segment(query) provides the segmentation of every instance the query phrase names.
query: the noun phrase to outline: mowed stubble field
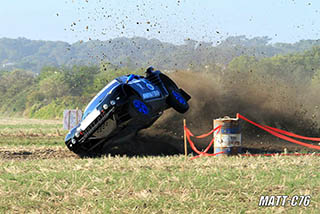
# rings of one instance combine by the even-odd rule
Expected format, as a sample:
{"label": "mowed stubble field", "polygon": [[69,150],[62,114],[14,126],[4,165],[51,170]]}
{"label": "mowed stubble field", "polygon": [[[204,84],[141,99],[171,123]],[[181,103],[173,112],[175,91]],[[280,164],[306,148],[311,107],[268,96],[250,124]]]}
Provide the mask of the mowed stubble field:
{"label": "mowed stubble field", "polygon": [[[81,159],[74,155],[65,148],[63,140],[65,134],[60,121],[50,121],[10,118],[0,118],[0,213],[283,213],[319,213],[320,207],[320,156],[286,157],[282,156],[270,157],[211,157],[192,160],[186,160],[183,155],[169,156],[158,156],[140,157],[112,156],[90,159]],[[310,207],[258,207],[260,195],[312,195]]]}

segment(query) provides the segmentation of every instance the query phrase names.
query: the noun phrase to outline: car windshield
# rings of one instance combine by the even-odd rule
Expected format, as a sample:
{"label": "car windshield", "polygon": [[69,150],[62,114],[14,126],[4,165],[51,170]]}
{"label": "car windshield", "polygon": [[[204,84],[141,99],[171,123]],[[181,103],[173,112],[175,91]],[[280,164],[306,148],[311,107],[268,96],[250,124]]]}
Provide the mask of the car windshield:
{"label": "car windshield", "polygon": [[83,115],[82,120],[86,118],[89,113],[92,112],[93,108],[94,110],[98,104],[102,101],[105,96],[109,93],[116,87],[121,84],[116,80],[114,80],[108,84],[93,98],[87,106],[85,110]]}

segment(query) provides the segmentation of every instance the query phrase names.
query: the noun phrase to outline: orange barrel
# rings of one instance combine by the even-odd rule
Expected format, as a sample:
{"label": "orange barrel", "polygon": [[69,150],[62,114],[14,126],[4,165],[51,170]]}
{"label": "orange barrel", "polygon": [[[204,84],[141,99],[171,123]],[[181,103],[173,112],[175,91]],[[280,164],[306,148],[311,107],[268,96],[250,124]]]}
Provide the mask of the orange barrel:
{"label": "orange barrel", "polygon": [[215,153],[223,151],[226,152],[223,154],[231,155],[235,155],[241,152],[241,129],[240,127],[239,118],[231,118],[227,116],[223,118],[215,119],[214,122],[214,128],[215,128],[221,125],[221,129],[219,133],[216,132],[214,142],[214,153]]}

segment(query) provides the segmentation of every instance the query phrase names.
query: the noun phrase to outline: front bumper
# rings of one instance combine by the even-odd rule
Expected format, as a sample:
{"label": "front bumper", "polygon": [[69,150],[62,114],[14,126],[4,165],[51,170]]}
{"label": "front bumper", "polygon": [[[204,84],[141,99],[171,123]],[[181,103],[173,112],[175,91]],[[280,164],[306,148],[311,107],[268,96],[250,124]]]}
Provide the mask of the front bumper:
{"label": "front bumper", "polygon": [[[111,107],[110,109],[106,110],[101,110],[100,112],[97,110],[99,114],[98,115],[95,111],[92,117],[88,120],[82,122],[85,122],[83,126],[81,122],[80,129],[81,127],[80,135],[77,139],[77,137],[74,137],[70,139],[66,143],[69,149],[74,150],[74,148],[84,143],[107,119],[111,116],[115,109],[115,107]],[[85,128],[83,131],[82,127],[86,127]],[[87,122],[91,120],[91,123]],[[90,116],[89,114],[88,117]]]}

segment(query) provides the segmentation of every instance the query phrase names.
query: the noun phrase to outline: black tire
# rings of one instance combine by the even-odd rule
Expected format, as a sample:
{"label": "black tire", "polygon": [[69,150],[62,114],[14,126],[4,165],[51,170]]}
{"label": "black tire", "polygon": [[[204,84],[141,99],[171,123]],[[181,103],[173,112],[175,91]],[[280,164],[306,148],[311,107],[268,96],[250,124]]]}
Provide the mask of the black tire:
{"label": "black tire", "polygon": [[180,113],[184,113],[188,111],[189,107],[189,106],[185,98],[181,95],[180,90],[175,87],[169,86],[168,89],[169,95],[167,99],[167,104],[169,105],[178,112]]}
{"label": "black tire", "polygon": [[135,95],[132,95],[129,99],[129,108],[128,106],[129,115],[133,118],[145,121],[151,120],[151,107],[147,104],[139,97]]}

